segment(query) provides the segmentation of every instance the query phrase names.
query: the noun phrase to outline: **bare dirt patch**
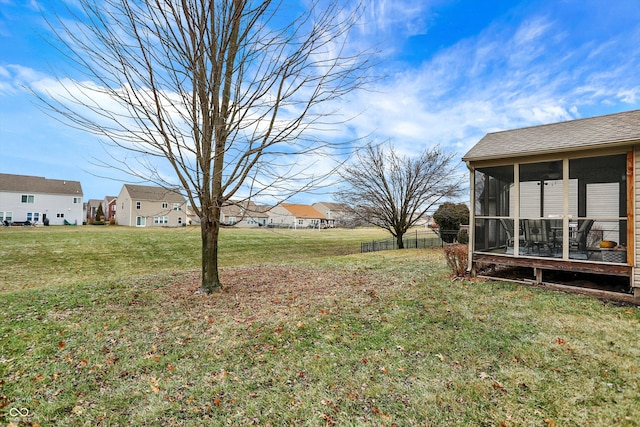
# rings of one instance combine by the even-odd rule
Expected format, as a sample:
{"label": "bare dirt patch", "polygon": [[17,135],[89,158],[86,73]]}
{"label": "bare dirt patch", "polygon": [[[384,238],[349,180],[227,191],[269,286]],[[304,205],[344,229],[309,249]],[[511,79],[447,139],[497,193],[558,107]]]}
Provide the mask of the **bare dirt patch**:
{"label": "bare dirt patch", "polygon": [[248,316],[254,318],[271,315],[276,312],[304,310],[312,305],[326,305],[327,309],[331,306],[339,305],[340,300],[347,297],[352,301],[360,299],[365,303],[378,298],[379,294],[396,287],[400,282],[381,273],[355,269],[331,269],[315,267],[295,266],[264,265],[260,266],[225,268],[219,273],[224,286],[222,290],[208,295],[200,290],[200,272],[191,272],[172,276],[167,288],[157,290],[166,294],[165,303],[180,302],[192,305],[200,305],[216,311],[223,310],[237,319]]}

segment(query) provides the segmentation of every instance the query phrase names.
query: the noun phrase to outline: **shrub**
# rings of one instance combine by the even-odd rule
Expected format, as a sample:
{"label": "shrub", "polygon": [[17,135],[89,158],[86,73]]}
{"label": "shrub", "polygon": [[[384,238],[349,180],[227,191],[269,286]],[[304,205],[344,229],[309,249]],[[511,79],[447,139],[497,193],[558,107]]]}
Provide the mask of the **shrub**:
{"label": "shrub", "polygon": [[441,231],[441,236],[444,241],[448,243],[453,243],[457,233],[444,233],[447,231],[458,231],[461,224],[469,224],[469,209],[466,204],[462,203],[457,204],[450,202],[445,202],[437,209],[433,216],[433,218]]}
{"label": "shrub", "polygon": [[456,244],[454,245],[448,245],[444,247],[445,258],[448,266],[452,271],[455,276],[459,277],[463,277],[466,273],[468,261],[468,245],[464,244]]}
{"label": "shrub", "polygon": [[466,229],[461,229],[458,233],[457,238],[457,242],[460,244],[465,244],[465,245],[469,243],[469,237],[468,230]]}

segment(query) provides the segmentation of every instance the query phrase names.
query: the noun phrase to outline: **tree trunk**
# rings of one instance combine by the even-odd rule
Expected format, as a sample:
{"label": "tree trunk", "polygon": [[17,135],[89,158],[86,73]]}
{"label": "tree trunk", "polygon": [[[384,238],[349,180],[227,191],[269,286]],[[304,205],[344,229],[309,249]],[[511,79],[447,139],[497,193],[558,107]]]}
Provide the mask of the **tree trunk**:
{"label": "tree trunk", "polygon": [[397,233],[396,237],[398,249],[404,249],[403,236],[403,234],[401,233]]}
{"label": "tree trunk", "polygon": [[202,249],[202,289],[209,294],[222,288],[222,284],[219,278],[218,269],[218,242],[220,227],[219,220],[206,215],[202,219],[201,225]]}

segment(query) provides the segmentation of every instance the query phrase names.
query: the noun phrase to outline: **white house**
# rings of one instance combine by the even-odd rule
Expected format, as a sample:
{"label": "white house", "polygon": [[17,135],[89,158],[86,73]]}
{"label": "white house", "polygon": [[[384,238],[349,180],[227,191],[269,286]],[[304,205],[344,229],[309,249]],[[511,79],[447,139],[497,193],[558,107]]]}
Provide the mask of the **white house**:
{"label": "white house", "polygon": [[83,193],[80,182],[74,181],[49,179],[42,177],[6,174],[0,174],[0,222],[14,223],[27,222],[42,224],[46,222],[52,225],[77,224],[82,224],[84,219],[83,210]]}
{"label": "white house", "polygon": [[174,227],[181,226],[187,223],[187,215],[185,198],[178,191],[159,187],[124,184],[119,195],[118,194],[115,215],[117,225],[144,227],[149,226],[165,226]]}

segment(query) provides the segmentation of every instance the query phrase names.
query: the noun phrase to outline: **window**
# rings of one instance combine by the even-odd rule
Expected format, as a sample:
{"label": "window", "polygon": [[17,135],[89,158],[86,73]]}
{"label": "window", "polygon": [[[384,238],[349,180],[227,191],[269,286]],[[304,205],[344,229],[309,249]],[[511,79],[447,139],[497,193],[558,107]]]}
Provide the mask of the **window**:
{"label": "window", "polygon": [[64,213],[58,213],[56,214],[57,218],[64,218]]}
{"label": "window", "polygon": [[137,210],[141,209],[141,203],[142,202],[138,201],[136,203],[136,208]]}
{"label": "window", "polygon": [[174,203],[173,206],[173,210],[176,211],[181,211],[181,204],[178,203]]}
{"label": "window", "polygon": [[21,202],[24,203],[34,203],[34,195],[22,195],[21,198]]}
{"label": "window", "polygon": [[168,217],[164,216],[158,216],[154,217],[154,224],[168,224]]}
{"label": "window", "polygon": [[4,215],[4,220],[8,222],[12,222],[12,212],[5,212]]}
{"label": "window", "polygon": [[298,219],[298,225],[302,225],[304,224],[304,220],[302,219]]}
{"label": "window", "polygon": [[27,212],[27,221],[34,222],[38,222],[40,218],[39,213],[37,212]]}
{"label": "window", "polygon": [[162,202],[162,207],[163,209],[167,209],[168,207],[168,203],[166,202]]}
{"label": "window", "polygon": [[80,197],[74,197],[73,199],[73,203],[75,204],[82,203],[82,198]]}
{"label": "window", "polygon": [[181,225],[182,223],[182,218],[180,217],[178,217],[178,224]]}
{"label": "window", "polygon": [[32,212],[27,212],[27,221],[31,222],[33,220],[33,216]]}

